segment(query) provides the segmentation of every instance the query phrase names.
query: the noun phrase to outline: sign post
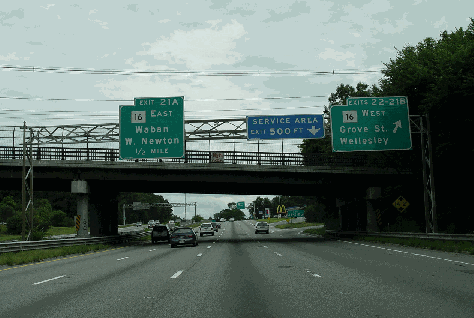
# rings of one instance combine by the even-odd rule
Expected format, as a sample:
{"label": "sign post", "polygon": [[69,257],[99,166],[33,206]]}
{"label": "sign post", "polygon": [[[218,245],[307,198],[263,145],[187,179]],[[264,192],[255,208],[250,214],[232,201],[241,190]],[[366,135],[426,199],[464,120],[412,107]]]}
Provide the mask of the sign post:
{"label": "sign post", "polygon": [[347,98],[347,105],[338,106],[332,106],[330,110],[333,152],[368,151],[397,150],[411,150],[412,146],[407,97],[367,97]]}
{"label": "sign post", "polygon": [[185,148],[184,144],[185,140],[184,115],[184,96],[176,97],[161,97],[139,98],[134,98],[134,106],[119,106],[119,121],[120,159],[142,159],[165,158],[180,158],[184,157]]}

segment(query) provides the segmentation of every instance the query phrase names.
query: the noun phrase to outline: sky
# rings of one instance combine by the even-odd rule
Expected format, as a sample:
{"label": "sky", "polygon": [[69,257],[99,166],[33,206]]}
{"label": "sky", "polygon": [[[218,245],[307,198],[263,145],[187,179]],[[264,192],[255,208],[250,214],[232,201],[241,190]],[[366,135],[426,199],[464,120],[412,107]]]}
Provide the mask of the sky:
{"label": "sky", "polygon": [[[420,0],[326,1],[189,1],[106,1],[62,1],[57,4],[35,1],[10,1],[3,3],[0,9],[0,145],[8,144],[12,138],[12,126],[20,127],[26,122],[27,127],[119,123],[119,105],[132,105],[135,97],[184,96],[184,120],[239,119],[247,116],[321,114],[329,96],[339,84],[377,84],[385,64],[396,57],[397,51],[408,45],[415,45],[427,37],[438,39],[441,32],[467,27],[474,8],[473,0],[429,1]],[[186,149],[257,151],[257,141],[237,140],[191,142]],[[227,201],[252,201],[250,197],[215,196],[215,201],[202,194],[202,206],[209,206],[204,214],[210,215],[227,207]],[[282,140],[259,142],[259,151],[282,152]],[[284,152],[297,152],[302,139],[283,139]],[[100,147],[118,147],[114,142]]]}

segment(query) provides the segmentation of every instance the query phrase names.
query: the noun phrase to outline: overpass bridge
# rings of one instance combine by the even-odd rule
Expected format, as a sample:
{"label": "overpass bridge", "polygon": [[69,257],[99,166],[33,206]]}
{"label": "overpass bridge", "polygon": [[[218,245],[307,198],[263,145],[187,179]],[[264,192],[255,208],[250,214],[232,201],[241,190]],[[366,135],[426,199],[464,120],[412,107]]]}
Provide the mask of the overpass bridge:
{"label": "overpass bridge", "polygon": [[[256,194],[317,195],[323,190],[332,193],[336,207],[341,211],[340,207],[354,201],[376,199],[370,193],[388,185],[412,182],[413,172],[411,168],[388,158],[373,157],[370,153],[316,154],[255,152],[186,150],[184,158],[160,159],[119,160],[118,148],[90,148],[89,143],[117,142],[117,124],[107,127],[96,125],[46,127],[37,127],[35,134],[30,126],[30,139],[23,141],[23,147],[16,146],[14,135],[12,146],[0,145],[0,190],[20,190],[22,186],[22,177],[25,157],[30,169],[27,177],[34,177],[34,191],[71,191],[77,193],[78,203],[78,215],[82,215],[81,221],[87,221],[90,206],[91,236],[117,234],[117,196],[119,192]],[[203,123],[193,132],[187,134],[186,139],[243,139],[241,125],[228,120],[208,129],[202,129]],[[223,123],[234,125],[235,130],[222,128]],[[69,144],[80,144],[84,147],[67,147]],[[413,155],[407,152],[407,158]]]}
{"label": "overpass bridge", "polygon": [[[117,234],[118,219],[117,214],[117,197],[120,192],[253,194],[316,195],[329,190],[339,202],[349,202],[354,199],[360,200],[366,197],[366,190],[372,187],[382,187],[412,181],[413,172],[409,169],[397,167],[388,167],[386,161],[377,161],[364,154],[345,155],[347,156],[315,154],[305,156],[295,153],[219,152],[219,160],[215,161],[216,152],[196,151],[186,151],[185,158],[156,160],[147,159],[139,160],[118,160],[118,150],[107,148],[88,148],[38,147],[32,154],[31,160],[35,191],[64,191],[77,193],[78,203],[78,215],[82,215],[81,222],[87,222],[87,215],[90,209],[91,235],[96,236]],[[0,146],[0,190],[20,190],[22,185],[23,161],[23,148]],[[79,181],[84,187],[80,190],[76,189]]]}

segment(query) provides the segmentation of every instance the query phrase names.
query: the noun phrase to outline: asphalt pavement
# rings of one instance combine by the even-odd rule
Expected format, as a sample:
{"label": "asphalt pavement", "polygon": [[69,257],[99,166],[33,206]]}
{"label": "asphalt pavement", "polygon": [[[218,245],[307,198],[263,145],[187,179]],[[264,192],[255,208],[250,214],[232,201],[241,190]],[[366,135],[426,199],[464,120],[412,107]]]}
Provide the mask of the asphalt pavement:
{"label": "asphalt pavement", "polygon": [[368,244],[347,240],[327,240],[302,234],[300,229],[278,229],[271,225],[270,234],[254,233],[254,221],[222,222],[222,228],[212,236],[198,237],[199,246],[185,246],[171,249],[167,242],[155,244],[145,241],[123,244],[107,250],[50,259],[28,265],[0,267],[0,317],[111,317],[115,318],[128,317],[268,317],[272,318],[293,317],[414,317],[418,318],[457,317],[474,317],[474,256],[402,247],[395,248],[373,243]]}

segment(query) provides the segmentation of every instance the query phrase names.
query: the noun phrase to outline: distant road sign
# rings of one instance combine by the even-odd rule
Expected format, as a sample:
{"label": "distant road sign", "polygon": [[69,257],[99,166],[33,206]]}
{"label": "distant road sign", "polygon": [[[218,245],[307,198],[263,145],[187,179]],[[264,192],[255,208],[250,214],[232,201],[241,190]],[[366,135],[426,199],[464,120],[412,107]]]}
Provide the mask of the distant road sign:
{"label": "distant road sign", "polygon": [[407,97],[403,97],[351,98],[347,98],[347,105],[337,106],[332,106],[330,110],[333,152],[364,151],[399,150],[408,150],[412,148],[411,131],[409,120],[408,103]]}
{"label": "distant road sign", "polygon": [[309,115],[298,115],[276,116],[247,116],[247,139],[299,139],[324,138],[323,117],[324,116],[311,114]]}
{"label": "distant road sign", "polygon": [[304,215],[304,210],[291,210],[293,211],[288,211],[287,213],[287,217],[303,217]]}
{"label": "distant road sign", "polygon": [[176,97],[163,97],[135,98],[134,106],[119,106],[119,119],[120,159],[125,159],[180,158],[184,156],[184,140],[185,136],[184,125],[184,96]]}
{"label": "distant road sign", "polygon": [[245,203],[243,202],[237,202],[237,209],[245,209]]}

